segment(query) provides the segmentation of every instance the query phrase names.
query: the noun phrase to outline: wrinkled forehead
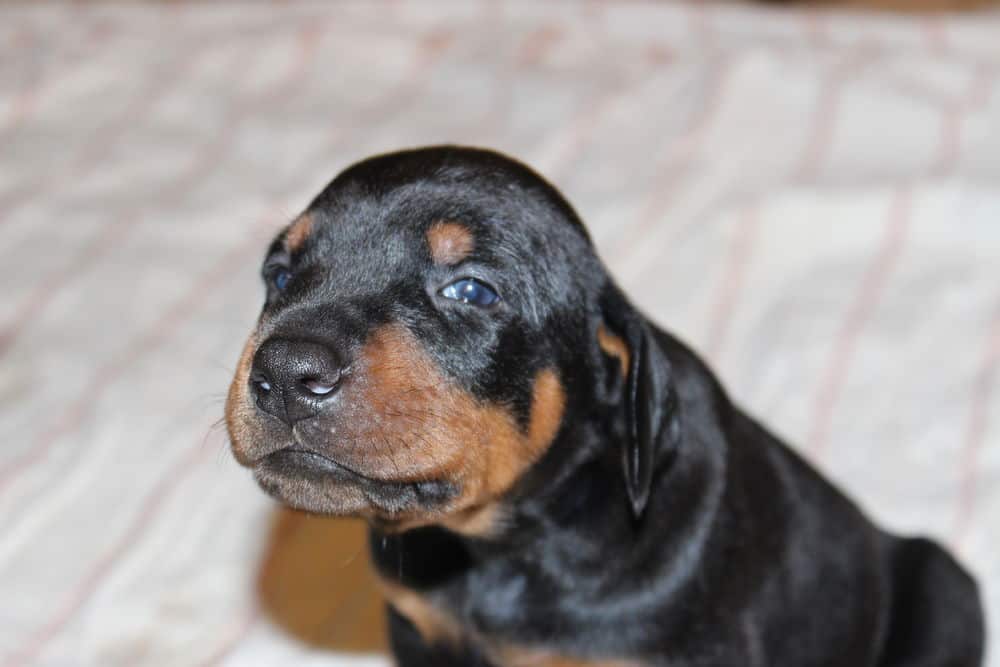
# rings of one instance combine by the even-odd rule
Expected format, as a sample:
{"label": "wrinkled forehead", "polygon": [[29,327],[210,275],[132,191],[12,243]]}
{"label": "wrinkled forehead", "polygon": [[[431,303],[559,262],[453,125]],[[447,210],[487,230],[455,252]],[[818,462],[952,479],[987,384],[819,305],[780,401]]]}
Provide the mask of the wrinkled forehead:
{"label": "wrinkled forehead", "polygon": [[501,282],[501,286],[512,298],[527,298],[529,288],[553,293],[545,295],[559,301],[576,280],[574,272],[589,254],[589,243],[579,230],[558,215],[522,197],[500,193],[456,194],[454,190],[404,186],[378,196],[348,190],[338,197],[318,201],[284,233],[283,242],[301,264],[326,269],[341,295],[380,289],[431,271],[466,266],[492,272],[488,277]]}
{"label": "wrinkled forehead", "polygon": [[350,280],[376,271],[399,276],[407,270],[431,265],[452,266],[468,261],[476,261],[503,268],[520,255],[517,224],[505,224],[465,207],[461,210],[453,210],[459,207],[382,206],[369,202],[360,202],[353,206],[342,208],[314,207],[288,229],[288,245],[299,250],[304,261],[328,261],[344,279]]}

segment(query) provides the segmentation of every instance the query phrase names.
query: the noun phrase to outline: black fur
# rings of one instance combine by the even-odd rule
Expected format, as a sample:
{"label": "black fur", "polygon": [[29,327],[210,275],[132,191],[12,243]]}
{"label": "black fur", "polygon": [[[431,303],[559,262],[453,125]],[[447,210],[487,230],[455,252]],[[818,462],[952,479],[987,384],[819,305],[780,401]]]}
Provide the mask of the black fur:
{"label": "black fur", "polygon": [[[299,255],[280,258],[295,274],[287,291],[270,293],[263,320],[265,336],[288,335],[323,339],[349,356],[376,325],[392,321],[406,324],[449,378],[483,402],[509,406],[523,425],[530,419],[531,380],[541,368],[556,368],[567,395],[565,414],[556,440],[502,500],[509,514],[502,530],[491,537],[466,537],[435,526],[394,534],[373,530],[370,546],[380,575],[419,592],[468,630],[465,643],[427,645],[405,618],[391,612],[392,647],[401,667],[489,666],[479,638],[586,660],[622,660],[662,666],[973,667],[981,664],[983,623],[976,585],[959,565],[933,541],[894,537],[878,529],[845,497],[763,427],[732,403],[701,359],[634,309],[605,272],[578,217],[558,192],[525,166],[493,152],[438,146],[380,156],[355,165],[337,177],[309,207],[317,225]],[[429,224],[439,219],[461,221],[476,238],[475,256],[458,270],[429,263],[424,235]],[[473,275],[499,288],[503,306],[488,310],[440,301],[435,290],[457,275]],[[394,507],[443,501],[453,489],[443,486],[433,494],[372,484],[372,502]],[[631,362],[626,375],[596,340],[601,325],[627,342]]]}

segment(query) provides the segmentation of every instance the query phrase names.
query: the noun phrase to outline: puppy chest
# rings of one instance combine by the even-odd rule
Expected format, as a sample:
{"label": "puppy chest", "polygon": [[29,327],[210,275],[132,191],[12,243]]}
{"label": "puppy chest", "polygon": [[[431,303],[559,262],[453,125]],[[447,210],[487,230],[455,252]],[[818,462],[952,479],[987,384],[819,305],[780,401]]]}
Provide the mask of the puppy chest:
{"label": "puppy chest", "polygon": [[484,655],[497,667],[642,667],[639,662],[622,658],[593,658],[577,656],[540,645],[530,645],[504,638],[488,627],[474,627],[471,623],[462,620],[448,608],[448,602],[429,595],[423,594],[395,583],[383,580],[381,586],[388,604],[414,626],[424,641],[430,645],[443,645],[456,648],[473,647]]}

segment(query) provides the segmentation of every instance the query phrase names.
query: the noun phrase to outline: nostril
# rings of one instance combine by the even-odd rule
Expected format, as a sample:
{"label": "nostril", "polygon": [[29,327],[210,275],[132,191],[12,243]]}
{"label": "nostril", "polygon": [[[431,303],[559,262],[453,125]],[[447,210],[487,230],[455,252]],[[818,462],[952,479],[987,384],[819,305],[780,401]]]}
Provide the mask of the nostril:
{"label": "nostril", "polygon": [[265,393],[271,391],[271,384],[267,377],[260,374],[256,374],[251,377],[251,382],[255,389]]}
{"label": "nostril", "polygon": [[317,396],[325,396],[331,393],[336,388],[336,381],[331,382],[310,378],[301,380],[301,384],[310,394]]}

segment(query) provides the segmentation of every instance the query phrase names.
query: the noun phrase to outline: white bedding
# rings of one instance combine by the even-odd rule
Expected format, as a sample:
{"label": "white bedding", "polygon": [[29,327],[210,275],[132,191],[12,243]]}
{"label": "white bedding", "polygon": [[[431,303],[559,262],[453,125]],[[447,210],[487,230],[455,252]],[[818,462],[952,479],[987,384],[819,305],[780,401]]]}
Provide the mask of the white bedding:
{"label": "white bedding", "polygon": [[735,397],[808,456],[881,523],[898,532],[930,534],[951,546],[978,578],[1000,636],[1000,181],[1000,15],[916,18],[770,10],[757,6],[603,3],[448,4],[274,3],[0,5],[0,665],[375,665],[380,659],[340,658],[302,647],[264,618],[253,591],[272,505],[231,458],[216,422],[234,362],[259,306],[258,264],[268,239],[339,169],[374,152],[438,141],[489,145],[521,157],[550,177],[578,207],[610,267],[639,304],[708,357]]}

